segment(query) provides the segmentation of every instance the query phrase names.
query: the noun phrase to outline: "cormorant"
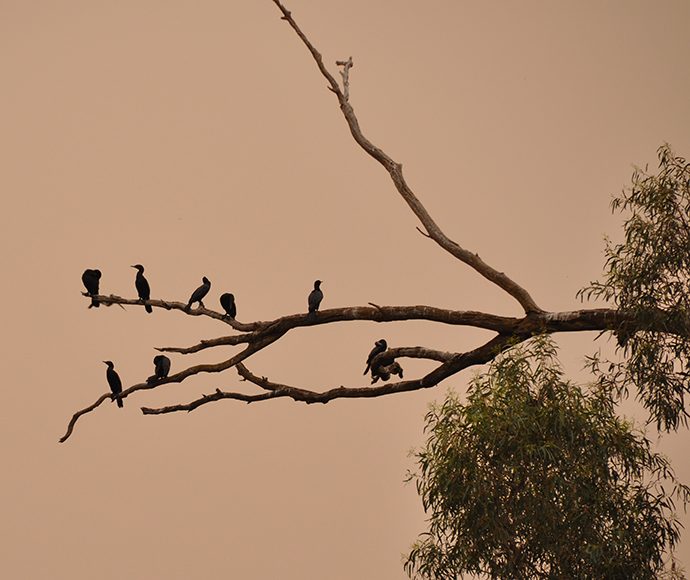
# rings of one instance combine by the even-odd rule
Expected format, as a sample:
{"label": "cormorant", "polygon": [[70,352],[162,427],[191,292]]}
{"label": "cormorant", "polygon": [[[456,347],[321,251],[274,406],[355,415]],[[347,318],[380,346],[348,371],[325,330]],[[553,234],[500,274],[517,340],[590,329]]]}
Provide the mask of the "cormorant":
{"label": "cormorant", "polygon": [[100,306],[99,302],[95,301],[92,296],[94,296],[99,294],[99,281],[101,277],[101,272],[98,270],[86,269],[82,276],[82,281],[87,291],[86,295],[91,296],[92,298],[91,306],[96,307]]}
{"label": "cormorant", "polygon": [[227,316],[235,320],[236,314],[236,307],[234,295],[230,293],[226,293],[220,296],[220,301],[221,305],[225,311]]}
{"label": "cormorant", "polygon": [[366,375],[369,371],[371,367],[371,363],[376,356],[381,353],[387,350],[387,343],[385,339],[380,340],[375,342],[375,346],[369,354],[367,360],[367,364],[366,369],[363,374]]}
{"label": "cormorant", "polygon": [[[137,269],[137,273],[135,281],[135,284],[139,298],[145,303],[150,299],[150,287],[148,282],[144,276],[144,267],[141,265],[134,265],[133,268]],[[145,308],[148,313],[152,313],[152,308],[150,304],[145,304]]]}
{"label": "cormorant", "polygon": [[185,311],[189,312],[191,305],[195,302],[199,302],[199,306],[202,307],[204,306],[202,300],[206,296],[210,289],[211,283],[206,277],[202,277],[203,284],[195,290],[191,296],[187,305]]}
{"label": "cormorant", "polygon": [[169,374],[171,363],[170,359],[164,355],[157,355],[153,360],[155,367],[155,374],[147,379],[147,383],[152,383],[157,380],[166,378]]}
{"label": "cormorant", "polygon": [[308,298],[308,305],[309,313],[307,317],[307,322],[312,323],[316,320],[316,312],[318,311],[320,304],[323,299],[323,293],[320,288],[322,281],[316,280],[314,283],[314,288],[310,294]]}
{"label": "cormorant", "polygon": [[[114,395],[119,395],[122,391],[122,384],[118,373],[114,370],[114,366],[113,362],[109,361],[103,361],[108,367],[106,374],[107,380],[109,384],[111,390]],[[118,407],[123,408],[123,402],[121,398],[117,397],[117,403]]]}

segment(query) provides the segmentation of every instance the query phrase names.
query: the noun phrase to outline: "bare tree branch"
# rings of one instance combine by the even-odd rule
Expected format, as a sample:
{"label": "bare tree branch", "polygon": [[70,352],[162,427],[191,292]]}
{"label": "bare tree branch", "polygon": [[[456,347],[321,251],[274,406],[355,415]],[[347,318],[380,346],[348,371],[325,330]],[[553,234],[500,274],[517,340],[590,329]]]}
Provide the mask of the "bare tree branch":
{"label": "bare tree branch", "polygon": [[[261,340],[249,346],[243,351],[225,361],[214,364],[205,364],[193,366],[173,375],[149,383],[147,382],[136,384],[123,391],[119,397],[124,399],[132,393],[137,391],[154,389],[162,385],[170,383],[179,383],[191,376],[202,373],[216,373],[221,372],[236,365],[256,352],[267,346],[283,335],[272,335],[265,337]],[[68,426],[67,432],[60,440],[61,443],[67,440],[71,434],[77,420],[83,415],[93,410],[100,405],[103,401],[112,396],[109,394],[104,394],[94,404],[74,414]]]}
{"label": "bare tree branch", "polygon": [[[224,322],[239,331],[248,332],[261,328],[261,322],[257,322],[249,324],[244,324],[230,318],[226,315],[208,309],[204,307],[199,307],[195,309],[186,310],[186,303],[156,299],[149,299],[146,304],[156,308],[161,308],[167,310],[179,310],[190,316],[207,316]],[[119,305],[125,305],[144,306],[144,302],[139,299],[128,299],[112,294],[108,296],[102,295],[96,295],[92,296],[82,293],[82,295],[86,296],[90,299],[106,306]]]}
{"label": "bare tree branch", "polygon": [[382,384],[376,387],[339,387],[323,392],[316,392],[272,382],[264,377],[259,377],[250,372],[241,362],[236,365],[238,373],[246,380],[269,392],[256,395],[248,395],[240,393],[228,393],[217,390],[213,395],[206,395],[188,404],[175,405],[157,409],[142,408],[143,414],[162,414],[180,411],[191,411],[207,403],[223,399],[231,399],[251,402],[281,397],[288,397],[307,404],[320,403],[325,404],[334,399],[349,398],[371,398],[434,387],[440,382],[468,367],[488,362],[507,344],[514,341],[515,337],[499,335],[477,349],[466,353],[441,353],[422,348],[394,349],[405,353],[405,357],[418,355],[422,358],[432,358],[432,356],[421,356],[425,350],[434,357],[446,359],[444,363],[420,379]]}
{"label": "bare tree branch", "polygon": [[[406,183],[402,173],[402,165],[396,162],[380,149],[376,147],[363,135],[353,108],[333,77],[324,66],[322,57],[300,29],[287,9],[277,0],[273,0],[283,14],[283,19],[287,21],[310,51],[320,71],[329,83],[331,91],[335,93],[354,139],[366,152],[383,165],[390,175],[398,191],[421,222],[431,238],[452,255],[470,266],[487,279],[499,286],[518,301],[526,312],[542,312],[527,291],[503,273],[494,269],[483,261],[478,255],[463,248],[444,234]],[[351,57],[347,62],[351,64]]]}
{"label": "bare tree branch", "polygon": [[243,401],[248,403],[270,399],[279,396],[288,396],[277,394],[272,392],[253,395],[248,395],[241,393],[227,392],[223,392],[217,389],[216,392],[210,395],[206,395],[188,404],[182,404],[174,405],[158,408],[141,407],[142,413],[146,415],[153,415],[164,414],[181,411],[189,412],[207,403],[214,402],[223,399],[230,399]]}
{"label": "bare tree branch", "polygon": [[60,444],[64,442],[69,438],[73,431],[75,425],[78,419],[83,415],[90,412],[96,408],[107,399],[112,399],[112,394],[106,393],[100,397],[97,401],[88,407],[75,413],[71,419],[68,425],[66,433],[59,440]]}
{"label": "bare tree branch", "polygon": [[353,65],[352,57],[349,57],[348,61],[336,61],[336,66],[343,66],[343,71],[340,72],[343,80],[344,98],[347,101],[349,101],[349,70]]}
{"label": "bare tree branch", "polygon": [[[244,331],[244,334],[206,339],[190,347],[157,347],[157,351],[191,354],[211,347],[256,342],[266,335],[278,333],[283,334],[294,328],[354,320],[386,322],[418,320],[479,328],[505,334],[531,332],[536,333],[546,331],[559,332],[612,329],[622,322],[620,313],[612,309],[587,309],[558,313],[532,313],[524,318],[507,317],[475,311],[460,311],[422,305],[412,306],[381,306],[371,303],[372,308],[361,306],[336,308],[319,311],[315,323],[307,322],[307,313],[287,315],[271,321],[259,321],[248,323],[238,323],[217,312],[203,308],[192,310],[190,315],[203,315],[231,324],[235,330]],[[106,299],[112,304],[144,305],[140,301],[112,295]],[[165,303],[170,308],[184,310],[184,304],[179,302],[166,302],[159,300],[151,300],[147,302],[155,307]]]}
{"label": "bare tree branch", "polygon": [[[190,403],[157,408],[141,407],[143,414],[163,414],[180,411],[191,411],[205,404],[223,399],[230,399],[248,402],[254,402],[280,397],[289,397],[296,401],[310,403],[325,403],[337,398],[369,398],[433,387],[446,378],[470,366],[487,362],[512,338],[506,335],[498,335],[483,346],[468,353],[446,353],[420,347],[391,349],[377,358],[384,356],[388,358],[400,356],[444,361],[444,363],[421,379],[385,384],[375,387],[339,387],[320,393],[272,382],[265,378],[260,378],[252,374],[241,362],[259,349],[249,347],[234,357],[223,362],[215,364],[198,365],[152,383],[139,383],[123,391],[120,397],[124,399],[131,393],[141,390],[149,390],[168,383],[181,382],[188,377],[203,372],[222,372],[234,365],[243,379],[259,386],[269,392],[253,395],[216,390],[215,394],[205,395]],[[112,399],[112,395],[108,393],[103,395],[92,405],[75,413],[70,421],[65,435],[60,439],[61,444],[71,436],[77,420],[83,415],[95,409],[105,400]],[[279,337],[263,345],[268,345]]]}
{"label": "bare tree branch", "polygon": [[[189,377],[202,373],[221,372],[235,366],[242,378],[271,392],[254,395],[216,391],[190,403],[156,409],[145,407],[141,409],[144,414],[160,414],[178,411],[191,411],[204,404],[222,399],[230,399],[252,402],[278,397],[289,397],[295,400],[310,403],[324,403],[337,398],[367,398],[431,387],[468,366],[486,363],[510,340],[523,340],[534,334],[544,332],[568,332],[615,329],[622,321],[621,313],[610,309],[581,310],[561,313],[534,312],[521,319],[500,316],[474,311],[456,311],[427,306],[404,306],[392,307],[374,305],[370,307],[354,307],[331,309],[318,312],[315,324],[361,320],[384,322],[419,320],[480,328],[496,332],[497,336],[485,345],[467,353],[444,352],[421,347],[392,347],[372,360],[372,368],[390,365],[398,358],[424,358],[444,363],[420,379],[380,385],[376,387],[340,387],[320,393],[272,382],[251,374],[241,362],[279,339],[292,328],[310,325],[306,320],[306,314],[293,314],[270,321],[243,324],[233,321],[235,330],[248,329],[245,334],[220,337],[203,341],[191,347],[160,347],[158,351],[191,354],[214,346],[248,344],[243,351],[220,363],[196,365],[160,380],[135,384],[122,392],[122,399],[136,391],[153,389],[169,383],[180,383]],[[113,395],[105,393],[93,404],[74,414],[60,443],[70,438],[78,418],[92,411]],[[112,295],[96,297],[101,303],[144,306],[141,301]],[[148,300],[152,306],[183,311],[186,305],[180,302],[167,302],[160,300]],[[204,315],[228,323],[227,317],[202,307],[187,314]]]}
{"label": "bare tree branch", "polygon": [[[307,321],[307,313],[292,314],[269,321],[242,323],[202,306],[188,312],[186,303],[151,299],[146,301],[146,305],[167,310],[179,310],[190,316],[205,316],[228,324],[237,334],[205,340],[188,347],[159,347],[157,351],[184,354],[193,354],[213,347],[246,345],[245,349],[220,363],[192,366],[166,378],[135,384],[118,395],[123,399],[137,391],[154,389],[170,383],[180,383],[192,376],[203,373],[217,373],[235,367],[242,380],[260,388],[262,392],[251,394],[218,390],[188,403],[158,408],[141,407],[143,414],[162,414],[180,411],[191,411],[205,404],[225,399],[253,402],[283,397],[307,403],[324,403],[341,398],[369,398],[429,388],[468,367],[488,362],[507,346],[540,333],[617,330],[626,320],[619,311],[608,309],[581,310],[551,314],[538,307],[525,289],[481,260],[478,255],[470,252],[446,237],[405,182],[400,165],[366,139],[359,128],[358,121],[349,102],[349,72],[352,66],[352,59],[336,62],[342,68],[344,92],[324,65],[321,55],[311,44],[279,0],[273,0],[282,12],[283,16],[307,47],[337,98],[355,141],[388,171],[398,191],[418,218],[426,231],[418,230],[457,258],[503,289],[521,304],[526,314],[521,319],[473,311],[457,311],[421,305],[411,306],[382,306],[372,303],[368,306],[343,307],[317,311],[314,323]],[[465,353],[444,352],[420,346],[390,348],[379,354],[371,361],[372,385],[360,387],[339,387],[317,392],[271,381],[267,378],[255,375],[244,366],[244,361],[281,338],[293,328],[358,320],[381,322],[420,320],[451,325],[472,327],[490,331],[493,335],[485,344]],[[432,371],[418,379],[402,380],[402,368],[398,361],[402,358],[422,358],[440,363]],[[114,295],[96,295],[87,298],[106,306],[123,305],[145,306],[141,299],[129,299]],[[61,443],[71,436],[78,419],[101,405],[105,400],[113,397],[109,392],[100,396],[92,405],[73,414]],[[398,374],[400,381],[373,385],[379,380],[388,381],[392,374]],[[687,324],[678,324],[678,332],[686,332]],[[664,326],[663,332],[674,332],[668,326]]]}

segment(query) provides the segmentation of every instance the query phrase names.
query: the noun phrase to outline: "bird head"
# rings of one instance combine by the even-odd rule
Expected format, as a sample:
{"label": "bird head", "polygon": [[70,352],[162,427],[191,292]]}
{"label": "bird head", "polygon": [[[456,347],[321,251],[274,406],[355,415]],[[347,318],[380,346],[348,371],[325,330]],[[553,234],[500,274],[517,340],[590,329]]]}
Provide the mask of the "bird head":
{"label": "bird head", "polygon": [[319,289],[322,282],[321,280],[316,280],[314,283],[314,289]]}
{"label": "bird head", "polygon": [[138,264],[130,267],[137,269],[137,270],[142,273],[144,272],[144,268],[142,265]]}
{"label": "bird head", "polygon": [[114,368],[114,363],[111,361],[101,361],[103,362],[110,368]]}

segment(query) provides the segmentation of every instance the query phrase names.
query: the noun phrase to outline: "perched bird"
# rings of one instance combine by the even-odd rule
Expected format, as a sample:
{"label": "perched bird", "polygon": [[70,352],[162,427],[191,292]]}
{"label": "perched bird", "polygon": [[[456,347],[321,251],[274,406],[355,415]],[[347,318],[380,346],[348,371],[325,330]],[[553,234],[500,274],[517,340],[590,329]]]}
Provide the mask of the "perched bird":
{"label": "perched bird", "polygon": [[[99,281],[101,277],[101,271],[96,269],[96,270],[86,269],[82,276],[82,281],[87,291],[86,295],[91,296],[99,295]],[[91,305],[93,307],[100,307],[99,303],[92,298]]]}
{"label": "perched bird", "polygon": [[[144,267],[141,265],[134,265],[133,268],[137,269],[137,273],[135,281],[135,284],[139,298],[145,303],[150,299],[150,287],[148,282],[144,276]],[[152,308],[149,304],[145,304],[145,308],[148,313],[152,313]]]}
{"label": "perched bird", "polygon": [[155,367],[155,374],[147,379],[147,383],[151,384],[157,380],[166,378],[169,374],[171,363],[170,359],[164,355],[157,355],[153,360]]}
{"label": "perched bird", "polygon": [[[113,362],[109,361],[103,361],[108,367],[106,374],[107,380],[109,384],[111,390],[114,395],[119,395],[122,391],[122,384],[118,373],[114,370],[114,366]],[[118,397],[117,402],[118,407],[123,408],[123,403],[122,399]]]}
{"label": "perched bird", "polygon": [[189,312],[191,305],[195,302],[199,302],[199,306],[202,307],[204,306],[202,300],[206,296],[210,289],[211,283],[206,277],[202,277],[203,284],[194,291],[190,298],[185,310]]}
{"label": "perched bird", "polygon": [[236,314],[236,307],[234,295],[230,293],[226,293],[220,296],[220,301],[221,305],[225,311],[227,316],[235,320]]}
{"label": "perched bird", "polygon": [[323,293],[320,288],[322,281],[316,280],[314,283],[314,288],[309,295],[308,300],[308,307],[309,313],[307,317],[307,322],[311,323],[315,321],[316,317],[316,312],[318,311],[320,304],[323,299]]}
{"label": "perched bird", "polygon": [[369,371],[371,367],[371,363],[376,356],[381,353],[387,350],[387,343],[385,339],[380,340],[375,342],[375,347],[371,351],[368,356],[366,369],[363,374],[366,375]]}

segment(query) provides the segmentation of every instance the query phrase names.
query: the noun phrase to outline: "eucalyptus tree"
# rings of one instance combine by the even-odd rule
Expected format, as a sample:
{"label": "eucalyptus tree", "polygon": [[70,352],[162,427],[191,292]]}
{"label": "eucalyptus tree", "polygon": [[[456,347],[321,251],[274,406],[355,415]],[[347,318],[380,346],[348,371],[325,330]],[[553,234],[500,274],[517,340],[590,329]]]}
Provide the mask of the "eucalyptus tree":
{"label": "eucalyptus tree", "polygon": [[584,388],[566,381],[557,360],[555,346],[545,334],[496,356],[486,372],[476,376],[469,386],[466,405],[451,391],[442,405],[433,405],[426,418],[429,438],[424,448],[415,454],[420,472],[409,477],[415,481],[429,519],[429,529],[411,549],[404,566],[413,578],[450,579],[465,574],[498,579],[655,579],[679,576],[672,553],[680,538],[680,525],[674,517],[674,499],[686,503],[690,489],[678,482],[666,457],[652,451],[652,442],[615,412],[613,386],[610,381],[597,381]]}

